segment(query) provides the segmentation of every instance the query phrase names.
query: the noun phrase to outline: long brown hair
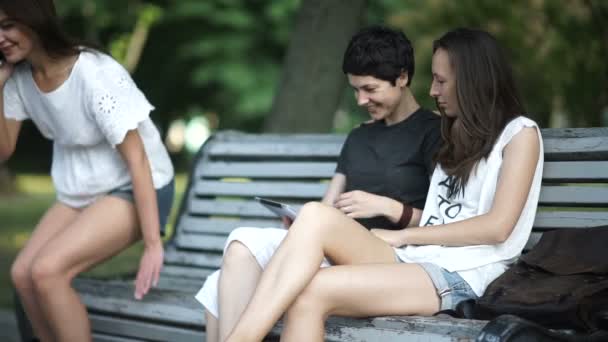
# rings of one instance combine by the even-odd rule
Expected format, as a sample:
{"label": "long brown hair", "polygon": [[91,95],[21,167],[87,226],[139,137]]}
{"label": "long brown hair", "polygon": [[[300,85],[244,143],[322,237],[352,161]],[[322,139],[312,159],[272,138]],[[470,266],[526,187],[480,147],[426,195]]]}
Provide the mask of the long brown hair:
{"label": "long brown hair", "polygon": [[433,43],[433,52],[442,49],[448,53],[450,64],[455,73],[456,88],[459,111],[456,117],[451,118],[442,114],[441,129],[444,142],[435,159],[452,179],[448,196],[452,197],[465,190],[465,185],[478,162],[483,158],[487,158],[500,134],[509,121],[525,112],[524,107],[516,87],[511,68],[495,38],[485,31],[463,28],[459,28],[446,33]]}
{"label": "long brown hair", "polygon": [[6,16],[27,27],[35,33],[39,39],[43,49],[52,58],[58,58],[70,56],[77,54],[84,47],[90,47],[95,49],[92,44],[77,40],[67,35],[60,25],[53,0],[0,0],[0,8]]}

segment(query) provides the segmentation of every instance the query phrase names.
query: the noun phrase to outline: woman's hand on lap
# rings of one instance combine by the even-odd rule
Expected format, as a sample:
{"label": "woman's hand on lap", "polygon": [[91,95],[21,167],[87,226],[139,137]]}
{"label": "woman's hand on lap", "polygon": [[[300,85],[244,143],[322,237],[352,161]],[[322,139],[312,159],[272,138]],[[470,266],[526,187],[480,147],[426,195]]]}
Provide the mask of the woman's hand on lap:
{"label": "woman's hand on lap", "polygon": [[369,218],[384,215],[383,211],[386,206],[386,197],[375,195],[364,191],[356,190],[353,191],[342,193],[338,198],[334,205],[337,208],[343,212],[349,217],[354,218]]}

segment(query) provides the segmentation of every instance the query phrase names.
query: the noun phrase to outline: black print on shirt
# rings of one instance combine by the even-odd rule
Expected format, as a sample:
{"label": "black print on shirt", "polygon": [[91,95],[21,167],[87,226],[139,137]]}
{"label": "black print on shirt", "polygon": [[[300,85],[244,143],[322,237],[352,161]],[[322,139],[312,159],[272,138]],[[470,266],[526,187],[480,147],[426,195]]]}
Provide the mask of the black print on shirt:
{"label": "black print on shirt", "polygon": [[[444,216],[453,219],[458,216],[462,209],[462,204],[458,203],[453,203],[448,199],[442,196],[443,195],[438,195],[438,207],[440,211],[444,210],[443,211]],[[437,184],[441,186],[448,188],[448,192],[453,188],[454,184],[454,177],[449,176]],[[438,223],[439,217],[431,215],[427,220],[424,225],[425,226],[434,225]],[[443,220],[440,223],[442,224],[446,222]]]}
{"label": "black print on shirt", "polygon": [[443,186],[450,190],[454,187],[455,179],[453,176],[447,176],[446,178],[438,183],[439,186]]}
{"label": "black print on shirt", "polygon": [[[430,216],[426,222],[425,222],[424,226],[431,226],[436,224],[438,222],[434,222],[439,219],[439,218],[433,215],[430,215]],[[441,223],[442,225],[444,221],[442,221]]]}
{"label": "black print on shirt", "polygon": [[462,191],[462,195],[464,196],[464,187],[459,187],[457,183],[456,178],[453,176],[447,176],[443,181],[439,182],[438,186],[443,186],[447,188],[447,194],[448,198],[453,198],[457,196],[458,192]]}

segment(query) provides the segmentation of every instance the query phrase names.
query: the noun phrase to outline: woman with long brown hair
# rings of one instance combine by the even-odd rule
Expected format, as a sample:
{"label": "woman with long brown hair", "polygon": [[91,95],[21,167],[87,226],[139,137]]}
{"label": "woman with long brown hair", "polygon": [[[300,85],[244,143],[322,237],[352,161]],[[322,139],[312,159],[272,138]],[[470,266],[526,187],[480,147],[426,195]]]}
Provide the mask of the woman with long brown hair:
{"label": "woman with long brown hair", "polygon": [[[533,121],[523,116],[525,112],[514,83],[511,70],[496,40],[487,32],[469,29],[457,29],[447,33],[435,42],[432,67],[433,81],[430,92],[441,112],[444,143],[439,152],[419,227],[412,227],[389,233],[366,230],[334,208],[318,203],[309,203],[303,207],[285,239],[266,268],[251,300],[227,341],[260,341],[282,315],[286,313],[282,340],[324,340],[324,320],[331,315],[358,317],[385,315],[431,315],[440,310],[454,308],[460,301],[481,296],[490,282],[504,272],[522,251],[531,231],[540,191],[543,159],[543,152],[539,129]],[[324,256],[336,266],[318,269]]]}
{"label": "woman with long brown hair", "polygon": [[162,232],[170,209],[173,195],[173,167],[156,128],[149,117],[152,107],[123,67],[108,55],[71,39],[61,30],[52,0],[21,0],[17,1],[0,1],[0,50],[2,57],[0,80],[3,96],[0,100],[0,160],[7,160],[14,152],[22,121],[30,118],[45,137],[53,141],[53,158],[51,174],[57,199],[44,215],[14,262],[11,271],[12,280],[37,336],[41,341],[91,341],[91,334],[86,309],[70,283],[75,276],[116,254],[139,239],[143,239],[145,246],[138,271],[134,296],[140,299],[158,279],[163,260]]}

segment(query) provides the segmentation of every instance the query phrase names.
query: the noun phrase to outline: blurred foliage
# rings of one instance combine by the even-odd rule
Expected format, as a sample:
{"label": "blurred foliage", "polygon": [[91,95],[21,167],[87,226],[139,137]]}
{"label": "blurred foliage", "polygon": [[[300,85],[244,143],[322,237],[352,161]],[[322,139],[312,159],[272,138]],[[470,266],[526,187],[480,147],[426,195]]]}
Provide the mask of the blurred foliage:
{"label": "blurred foliage", "polygon": [[526,0],[508,1],[486,0],[462,0],[458,1],[440,0],[418,1],[396,0],[382,0],[370,3],[370,22],[381,22],[402,28],[414,43],[416,48],[417,71],[413,90],[426,105],[434,107],[427,94],[430,83],[430,65],[432,49],[432,41],[451,28],[464,26],[484,29],[494,34],[501,43],[509,56],[530,116],[536,119],[543,127],[565,125],[575,127],[582,127],[606,125],[606,119],[602,122],[601,116],[608,110],[608,30],[608,2],[601,0]]}
{"label": "blurred foliage", "polygon": [[[210,0],[206,1],[190,0],[171,1],[165,0],[65,0],[58,3],[60,13],[72,32],[85,32],[84,37],[105,47],[119,60],[123,60],[128,42],[137,22],[143,20],[154,24],[134,77],[157,108],[155,118],[164,128],[172,118],[181,116],[194,106],[200,106],[205,111],[218,113],[221,127],[254,131],[259,129],[266,113],[270,108],[279,78],[284,55],[300,0]],[[418,66],[413,89],[420,101],[433,109],[433,105],[427,94],[430,80],[430,61],[432,41],[451,28],[459,26],[479,27],[494,33],[509,53],[530,113],[545,126],[549,126],[551,113],[564,113],[572,126],[600,125],[600,115],[608,105],[608,63],[608,3],[601,0],[520,0],[516,1],[476,0],[448,1],[377,0],[369,1],[368,22],[386,24],[402,28],[415,44]],[[344,111],[352,112],[352,105],[345,101]]]}
{"label": "blurred foliage", "polygon": [[[184,113],[193,106],[200,106],[206,111],[218,113],[221,128],[233,128],[254,131],[259,129],[275,92],[285,51],[300,2],[296,0],[210,0],[206,1],[190,0],[171,1],[165,0],[64,0],[58,3],[60,14],[73,32],[85,32],[85,37],[106,47],[119,61],[123,58],[129,38],[138,20],[147,20],[154,24],[142,58],[134,76],[158,109],[156,113],[162,127],[166,127],[169,120]],[[528,0],[508,1],[486,0],[435,0],[423,1],[401,0],[369,0],[368,22],[386,24],[402,28],[415,44],[418,65],[413,90],[422,103],[433,109],[433,105],[427,94],[430,80],[430,61],[432,41],[451,28],[459,26],[479,27],[494,33],[509,53],[530,113],[545,126],[549,126],[551,113],[564,113],[573,127],[600,125],[600,115],[608,105],[608,63],[608,3],[601,0]],[[352,112],[352,105],[345,101],[344,111]]]}
{"label": "blurred foliage", "polygon": [[207,1],[185,0],[176,1],[110,0],[92,0],[82,1],[71,0],[58,3],[60,13],[71,32],[85,32],[85,39],[98,43],[120,61],[124,59],[126,48],[138,20],[148,20],[153,25],[140,62],[134,74],[134,78],[156,107],[155,120],[165,129],[169,121],[186,113],[194,106],[200,106],[206,111],[219,113],[221,127],[255,130],[260,126],[264,116],[271,104],[294,17],[299,5],[299,0],[268,1],[225,0]]}
{"label": "blurred foliage", "polygon": [[[73,35],[98,44],[121,62],[125,62],[128,50],[138,25],[146,24],[149,30],[142,54],[134,71],[134,79],[157,109],[152,116],[163,132],[173,119],[209,113],[218,118],[219,128],[260,131],[278,85],[286,50],[301,0],[178,0],[64,0],[56,2],[64,24]],[[509,54],[530,115],[544,127],[564,125],[579,127],[606,125],[608,113],[608,2],[600,0],[525,0],[509,1],[487,0],[427,0],[368,0],[367,22],[385,24],[403,29],[415,45],[417,66],[412,88],[419,101],[430,109],[435,107],[428,95],[432,41],[449,29],[459,26],[480,27],[495,34]],[[334,130],[346,131],[367,118],[367,114],[357,108],[350,90],[346,89],[334,121]],[[27,137],[27,146],[19,146],[19,154],[26,159],[50,150],[39,146],[40,139]],[[33,162],[39,169],[51,164],[47,163]],[[31,135],[34,130],[25,128],[23,134]],[[29,161],[22,159],[17,164],[26,166]],[[309,115],[328,115],[322,112]]]}

